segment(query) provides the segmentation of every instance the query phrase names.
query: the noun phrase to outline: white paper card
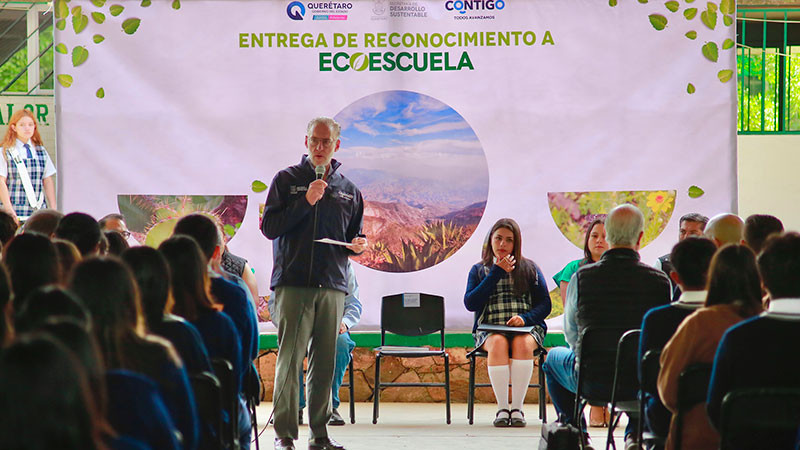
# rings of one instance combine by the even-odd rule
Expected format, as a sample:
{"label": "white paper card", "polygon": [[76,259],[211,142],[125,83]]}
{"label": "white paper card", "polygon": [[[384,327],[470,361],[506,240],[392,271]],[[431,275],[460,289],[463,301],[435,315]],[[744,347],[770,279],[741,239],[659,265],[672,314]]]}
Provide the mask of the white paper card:
{"label": "white paper card", "polygon": [[420,307],[420,293],[403,293],[403,306],[407,308],[410,307]]}

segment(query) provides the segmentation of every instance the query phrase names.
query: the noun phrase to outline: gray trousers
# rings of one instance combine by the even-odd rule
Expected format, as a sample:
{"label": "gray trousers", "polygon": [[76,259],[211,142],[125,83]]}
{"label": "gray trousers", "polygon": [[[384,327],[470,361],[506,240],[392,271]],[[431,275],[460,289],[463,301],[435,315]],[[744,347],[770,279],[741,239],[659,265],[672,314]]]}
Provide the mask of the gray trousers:
{"label": "gray trousers", "polygon": [[298,416],[299,376],[302,370],[303,360],[308,347],[308,364],[307,385],[310,435],[311,439],[326,437],[331,411],[330,400],[332,379],[335,365],[336,341],[343,314],[345,293],[333,289],[284,286],[275,288],[275,309],[278,320],[278,351],[273,399],[274,405],[274,425],[276,437],[298,439]]}

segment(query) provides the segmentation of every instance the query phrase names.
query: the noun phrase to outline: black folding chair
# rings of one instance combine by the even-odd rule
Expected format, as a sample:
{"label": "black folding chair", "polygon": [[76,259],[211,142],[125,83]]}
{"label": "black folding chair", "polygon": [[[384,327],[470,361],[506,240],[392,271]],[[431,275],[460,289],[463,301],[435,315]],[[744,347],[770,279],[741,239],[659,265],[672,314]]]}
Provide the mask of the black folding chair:
{"label": "black folding chair", "polygon": [[[381,389],[388,387],[444,387],[446,395],[446,423],[451,424],[450,397],[449,357],[445,349],[444,314],[444,299],[440,296],[421,293],[417,294],[406,294],[387,295],[382,298],[381,311],[381,346],[376,348],[375,379],[373,397],[373,424],[376,424],[379,413],[379,399]],[[420,382],[381,382],[380,377],[380,363],[382,358],[386,356],[408,358],[417,358],[439,356],[444,358],[445,368],[444,372],[445,378],[445,383],[433,382],[426,383]],[[403,336],[422,336],[440,332],[441,340],[439,348],[391,346],[385,345],[386,331]]]}
{"label": "black folding chair", "polygon": [[236,450],[240,448],[238,426],[239,410],[238,395],[234,373],[233,366],[228,360],[220,358],[212,358],[211,363],[216,376],[220,382],[222,394],[222,409],[228,417],[228,424],[223,424],[221,436],[223,440],[224,448],[228,448],[232,450]]}
{"label": "black folding chair", "polygon": [[721,434],[721,450],[741,449],[797,449],[800,427],[800,388],[778,388],[754,388],[735,390],[725,395],[722,401],[720,430]]}
{"label": "black folding chair", "polygon": [[[640,329],[626,331],[620,338],[618,342],[615,360],[615,368],[609,412],[609,422],[606,449],[611,448],[616,449],[613,433],[620,420],[622,411],[631,416],[639,413],[639,405],[637,384],[638,378],[638,353]],[[641,414],[637,418],[641,431]]]}
{"label": "black folding chair", "polygon": [[684,417],[687,412],[697,404],[706,402],[712,366],[711,364],[705,363],[695,363],[686,367],[679,376],[677,398],[676,427],[676,436],[674,436],[675,448],[681,450]]}
{"label": "black folding chair", "polygon": [[[481,349],[477,348],[471,351],[466,355],[469,360],[469,381],[467,414],[468,422],[471,426],[474,421],[474,412],[475,388],[491,387],[491,383],[475,383],[476,357],[487,357],[487,352]],[[546,349],[539,347],[534,352],[534,357],[538,362],[538,384],[529,384],[529,388],[539,388],[539,419],[546,424],[546,403],[545,374],[542,368],[545,356],[547,353]]]}
{"label": "black folding chair", "polygon": [[217,377],[208,372],[200,372],[189,376],[193,390],[197,407],[199,417],[202,425],[201,430],[201,449],[210,448],[224,448],[224,443],[222,433],[223,426],[222,415],[222,390],[221,385]]}
{"label": "black folding chair", "polygon": [[651,432],[644,432],[643,419],[645,412],[645,398],[644,393],[646,392],[657,396],[657,381],[660,370],[660,362],[661,350],[655,349],[647,351],[643,356],[640,366],[640,389],[641,393],[640,397],[639,416],[639,440],[643,445],[649,443],[651,448],[657,449],[661,449],[665,447],[666,439]]}

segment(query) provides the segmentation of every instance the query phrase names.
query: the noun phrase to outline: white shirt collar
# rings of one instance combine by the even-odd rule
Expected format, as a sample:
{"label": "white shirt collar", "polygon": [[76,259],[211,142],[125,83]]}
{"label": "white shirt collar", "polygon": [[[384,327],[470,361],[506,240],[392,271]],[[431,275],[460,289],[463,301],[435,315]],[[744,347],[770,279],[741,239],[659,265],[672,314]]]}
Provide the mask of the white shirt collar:
{"label": "white shirt collar", "polygon": [[769,315],[783,315],[800,316],[800,298],[782,298],[778,299],[772,299],[769,304],[766,314]]}
{"label": "white shirt collar", "polygon": [[676,304],[688,307],[692,307],[695,308],[704,305],[707,295],[707,291],[704,290],[700,291],[683,291],[681,295]]}
{"label": "white shirt collar", "polygon": [[[25,143],[23,142],[18,138],[16,140],[16,146],[21,149],[22,149]],[[31,140],[28,140],[27,144],[28,144],[32,151],[34,148],[34,147]]]}

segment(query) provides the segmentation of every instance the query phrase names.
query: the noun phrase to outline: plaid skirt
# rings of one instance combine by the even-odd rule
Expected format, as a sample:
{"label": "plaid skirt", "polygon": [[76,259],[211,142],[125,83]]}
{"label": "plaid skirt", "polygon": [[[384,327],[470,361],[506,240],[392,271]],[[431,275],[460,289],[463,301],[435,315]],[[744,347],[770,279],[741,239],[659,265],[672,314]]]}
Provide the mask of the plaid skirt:
{"label": "plaid skirt", "polygon": [[[543,342],[546,332],[544,328],[538,325],[534,325],[534,326],[530,333],[533,337],[539,347],[543,347]],[[475,343],[475,348],[481,347],[491,333],[486,331],[476,331],[473,335]],[[496,334],[504,334],[510,341],[514,335],[520,333],[507,332],[502,333],[493,333]],[[511,347],[509,345],[509,355],[511,351]]]}

